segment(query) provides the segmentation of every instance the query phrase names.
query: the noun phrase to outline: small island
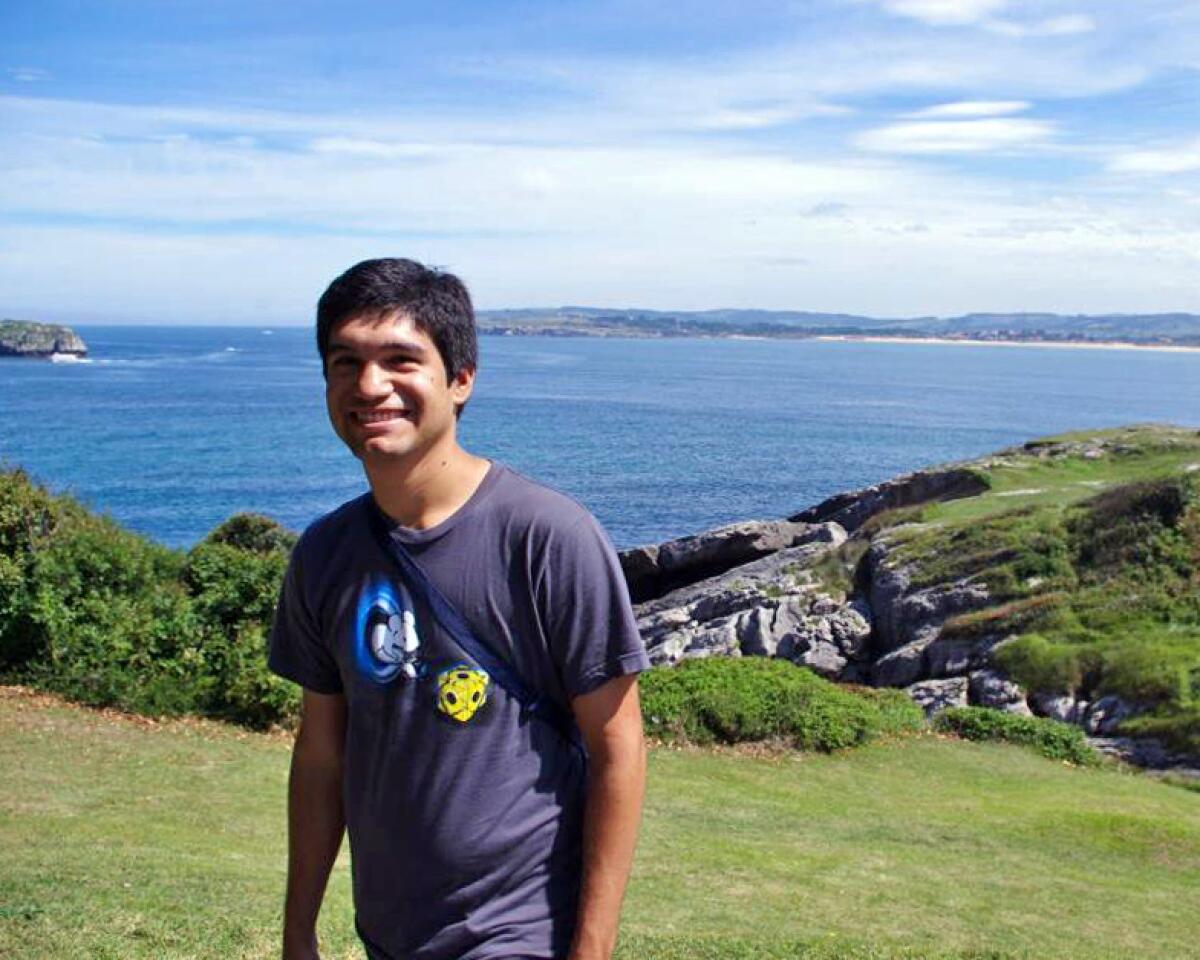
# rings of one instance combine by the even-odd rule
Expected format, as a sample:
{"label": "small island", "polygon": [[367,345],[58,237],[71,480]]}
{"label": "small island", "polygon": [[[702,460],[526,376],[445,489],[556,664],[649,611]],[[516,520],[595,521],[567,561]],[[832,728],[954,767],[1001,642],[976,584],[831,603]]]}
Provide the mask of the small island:
{"label": "small island", "polygon": [[52,360],[63,359],[80,360],[86,358],[88,351],[87,345],[77,333],[65,326],[4,319],[0,321],[0,357],[18,357],[48,359]]}

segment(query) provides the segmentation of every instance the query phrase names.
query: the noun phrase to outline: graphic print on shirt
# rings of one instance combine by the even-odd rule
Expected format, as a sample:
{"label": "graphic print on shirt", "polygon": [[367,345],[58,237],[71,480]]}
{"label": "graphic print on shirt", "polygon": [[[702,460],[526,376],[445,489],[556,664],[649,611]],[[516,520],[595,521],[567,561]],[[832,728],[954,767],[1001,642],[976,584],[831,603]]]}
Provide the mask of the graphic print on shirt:
{"label": "graphic print on shirt", "polygon": [[487,701],[487,689],[491,679],[486,672],[466,663],[458,663],[451,667],[440,671],[437,675],[437,707],[445,715],[462,723],[468,722]]}
{"label": "graphic print on shirt", "polygon": [[383,579],[375,579],[359,595],[355,636],[355,662],[361,673],[379,683],[386,683],[399,676],[407,680],[416,680],[425,674],[427,667],[420,655],[421,642],[417,632],[415,610],[411,596],[403,584],[395,584]]}

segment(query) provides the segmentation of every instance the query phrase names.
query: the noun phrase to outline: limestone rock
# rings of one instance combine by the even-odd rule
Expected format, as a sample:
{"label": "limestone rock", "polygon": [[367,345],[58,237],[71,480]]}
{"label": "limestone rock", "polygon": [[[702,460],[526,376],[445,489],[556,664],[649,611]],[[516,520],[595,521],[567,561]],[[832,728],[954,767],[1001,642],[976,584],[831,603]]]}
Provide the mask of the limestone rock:
{"label": "limestone rock", "polygon": [[951,467],[946,469],[915,472],[886,481],[880,484],[850,492],[838,494],[788,519],[792,521],[816,523],[834,521],[850,532],[857,530],[867,519],[884,510],[930,502],[978,495],[989,489],[986,482],[976,471],[963,467]]}
{"label": "limestone rock", "polygon": [[1003,639],[992,635],[971,639],[961,638],[947,638],[940,635],[926,650],[926,668],[930,678],[940,678],[966,675],[976,670],[984,669],[989,665],[991,652]]}
{"label": "limestone rock", "polygon": [[1135,713],[1132,706],[1119,698],[1111,695],[1102,697],[1092,703],[1086,710],[1082,722],[1087,733],[1093,735],[1107,736],[1114,733],[1120,722]]}
{"label": "limestone rock", "polygon": [[922,681],[906,687],[906,692],[925,712],[927,717],[931,717],[936,713],[948,708],[966,706],[968,699],[968,680],[965,676],[943,679]]}
{"label": "limestone rock", "polygon": [[1027,704],[1025,693],[1016,682],[993,670],[980,670],[970,674],[968,682],[968,700],[974,705],[996,709],[1023,716],[1031,716],[1032,712]]}
{"label": "limestone rock", "polygon": [[885,653],[910,643],[918,632],[933,622],[940,623],[950,616],[983,608],[991,601],[985,584],[968,579],[916,589],[911,585],[911,571],[892,557],[892,548],[886,539],[878,538],[867,553],[870,579],[870,605],[874,614],[878,648]]}
{"label": "limestone rock", "polygon": [[1077,701],[1071,695],[1050,693],[1034,693],[1029,698],[1029,702],[1037,715],[1067,723],[1076,723],[1080,718]]}
{"label": "limestone rock", "polygon": [[835,546],[846,540],[846,532],[837,524],[779,521],[750,521],[732,524],[691,536],[669,541],[660,545],[640,547],[621,552],[620,559],[634,602],[644,602],[681,587],[712,578],[741,565],[786,549],[808,543],[820,543]]}
{"label": "limestone rock", "polygon": [[[870,607],[860,598],[855,598],[848,604],[843,606],[839,605],[827,614],[832,640],[846,658],[859,659],[867,656],[869,642],[872,631]],[[816,603],[812,611],[817,612]]]}
{"label": "limestone rock", "polygon": [[831,531],[828,539],[810,542],[785,549],[634,607],[653,664],[670,664],[688,658],[736,653],[747,656],[778,656],[809,667],[826,677],[840,678],[850,663],[866,660],[871,632],[870,607],[861,599],[845,602],[819,589],[806,569],[845,537],[839,527]]}
{"label": "limestone rock", "polygon": [[889,652],[876,660],[872,669],[872,679],[877,686],[907,687],[926,676],[925,661],[925,652],[935,637],[937,628],[935,627],[907,644]]}
{"label": "limestone rock", "polygon": [[849,661],[834,644],[809,636],[799,636],[780,645],[779,655],[785,657],[798,665],[806,666],[827,679],[839,679]]}

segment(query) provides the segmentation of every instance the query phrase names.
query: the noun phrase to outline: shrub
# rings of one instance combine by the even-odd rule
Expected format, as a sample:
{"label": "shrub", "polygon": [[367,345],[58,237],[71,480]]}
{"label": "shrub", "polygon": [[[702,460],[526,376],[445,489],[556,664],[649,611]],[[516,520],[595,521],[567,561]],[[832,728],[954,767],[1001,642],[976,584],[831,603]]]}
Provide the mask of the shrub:
{"label": "shrub", "polygon": [[910,703],[908,711],[894,698],[869,699],[842,688],[784,660],[754,657],[734,658],[715,657],[649,670],[641,679],[643,710],[649,735],[671,740],[701,743],[731,743],[780,739],[802,749],[831,751],[864,743],[885,732],[894,732],[920,724],[920,709]]}
{"label": "shrub", "polygon": [[935,729],[975,741],[1003,741],[1032,747],[1036,752],[1050,759],[1063,760],[1082,765],[1096,765],[1100,758],[1087,743],[1083,732],[1077,727],[1049,719],[1020,716],[984,707],[956,707],[943,710],[934,720]]}
{"label": "shrub", "polygon": [[1081,686],[1086,668],[1095,656],[1093,651],[1079,646],[1055,643],[1036,633],[1029,633],[998,646],[991,655],[995,664],[1029,691],[1053,693],[1076,693]]}
{"label": "shrub", "polygon": [[267,518],[240,514],[223,523],[186,556],[158,545],[88,511],[70,497],[51,495],[18,471],[0,475],[0,669],[3,675],[93,705],[109,705],[152,715],[198,713],[258,726],[287,721],[295,715],[298,695],[293,687],[267,671],[264,639],[294,536]]}
{"label": "shrub", "polygon": [[223,544],[243,550],[261,553],[289,553],[297,541],[297,535],[270,518],[254,513],[240,513],[228,518],[211,531],[204,540],[205,544]]}
{"label": "shrub", "polygon": [[225,522],[189,553],[183,576],[202,626],[205,672],[212,682],[203,706],[207,714],[261,727],[291,718],[299,702],[295,686],[270,673],[266,664],[266,632],[272,621],[276,599],[288,559],[286,544],[296,538],[264,518],[242,515]]}
{"label": "shrub", "polygon": [[851,691],[871,703],[879,711],[880,719],[879,733],[886,736],[895,736],[918,732],[926,727],[925,713],[904,690],[893,688],[877,688],[845,685],[842,689]]}
{"label": "shrub", "polygon": [[1180,549],[1184,538],[1178,530],[1194,494],[1190,480],[1186,478],[1167,478],[1125,484],[1105,491],[1086,501],[1075,511],[1067,523],[1077,567],[1089,571],[1094,578],[1105,578],[1115,573],[1127,573],[1131,568],[1167,565],[1177,574],[1187,575],[1190,560],[1187,549]]}
{"label": "shrub", "polygon": [[1101,677],[1097,692],[1115,694],[1127,700],[1149,703],[1163,703],[1174,700],[1185,706],[1191,698],[1190,683],[1185,680],[1191,669],[1200,669],[1200,655],[1195,640],[1189,645],[1177,639],[1173,642],[1161,629],[1150,627],[1144,631],[1137,642],[1118,645],[1104,651],[1102,657]]}

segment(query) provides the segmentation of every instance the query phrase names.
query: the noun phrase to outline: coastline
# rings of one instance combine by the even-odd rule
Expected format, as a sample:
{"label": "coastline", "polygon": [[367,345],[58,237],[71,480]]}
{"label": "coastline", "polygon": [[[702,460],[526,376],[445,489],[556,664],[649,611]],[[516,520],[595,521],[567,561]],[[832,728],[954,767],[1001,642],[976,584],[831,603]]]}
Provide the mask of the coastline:
{"label": "coastline", "polygon": [[1130,350],[1182,353],[1200,353],[1200,346],[1157,344],[1140,344],[1122,341],[1061,341],[1035,340],[997,340],[933,337],[907,337],[859,335],[816,335],[813,340],[882,343],[897,343],[927,345],[1058,348],[1073,349]]}

